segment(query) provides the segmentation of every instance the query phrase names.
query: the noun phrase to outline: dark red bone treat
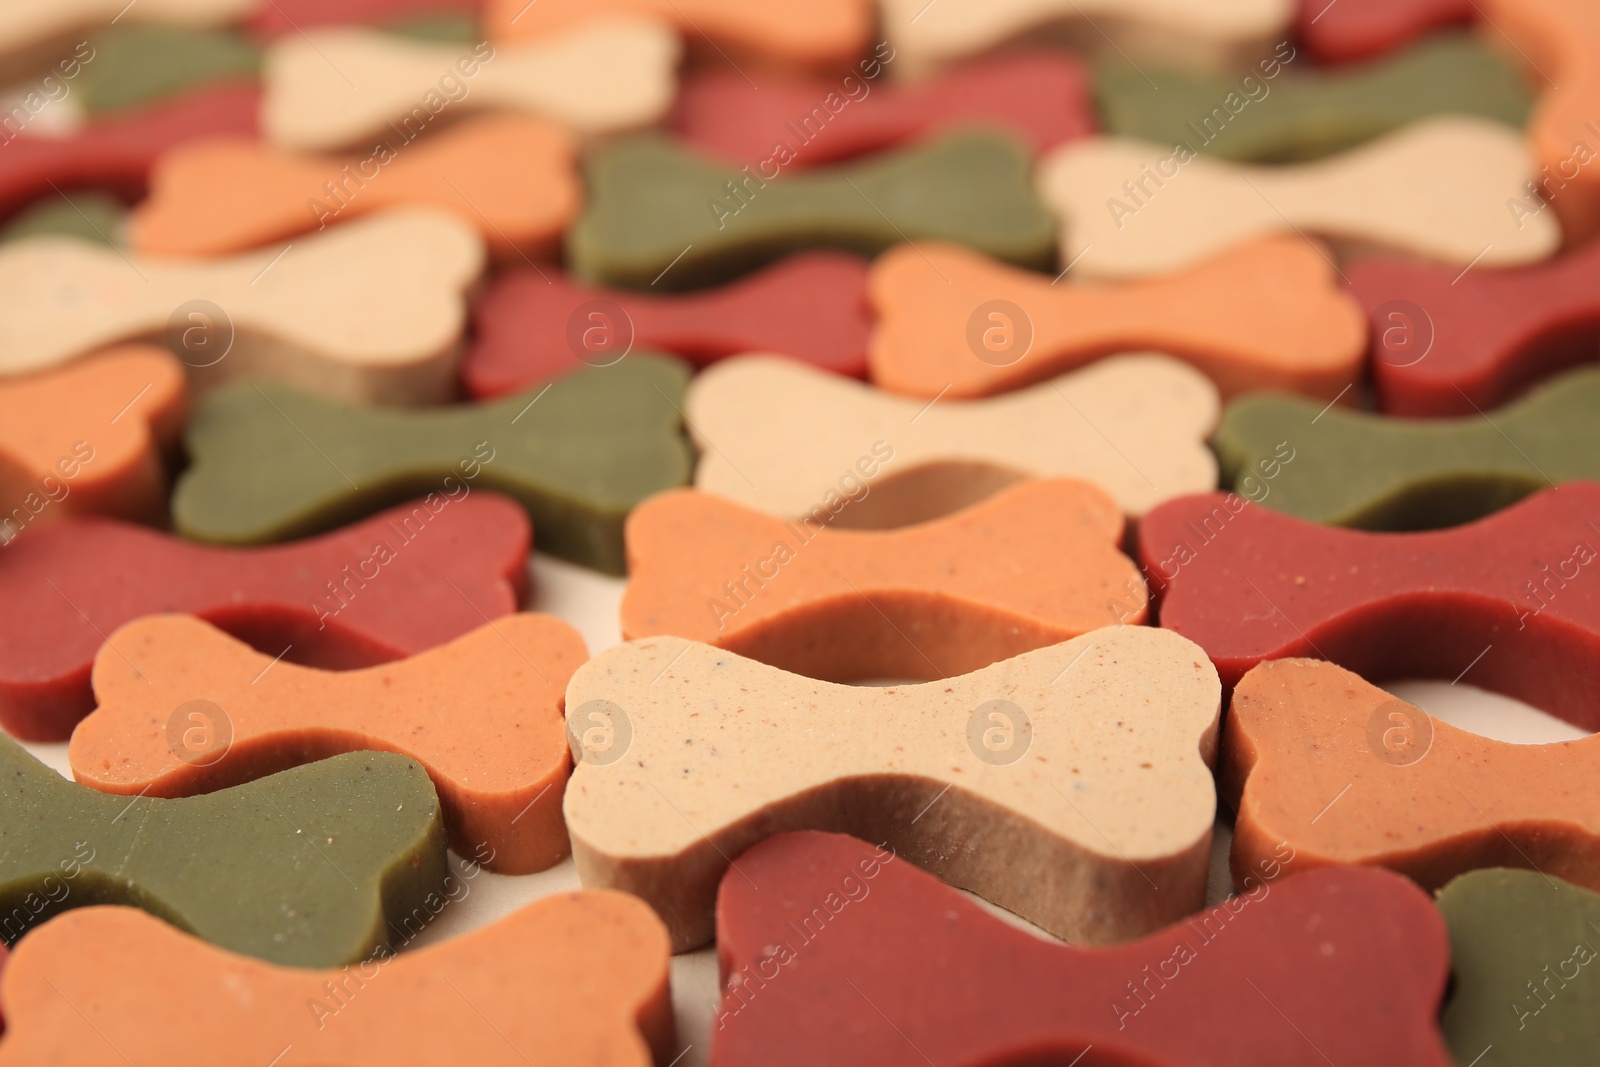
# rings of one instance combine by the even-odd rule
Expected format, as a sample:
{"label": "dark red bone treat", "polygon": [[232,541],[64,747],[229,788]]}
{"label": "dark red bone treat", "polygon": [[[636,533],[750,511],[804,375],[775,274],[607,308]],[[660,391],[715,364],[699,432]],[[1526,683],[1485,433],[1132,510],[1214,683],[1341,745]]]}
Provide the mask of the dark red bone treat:
{"label": "dark red bone treat", "polygon": [[632,350],[662,350],[703,366],[723,357],[750,352],[782,354],[851,377],[864,378],[871,323],[867,294],[867,264],[858,257],[839,252],[816,251],[797,254],[722,287],[688,294],[654,296],[584,286],[553,270],[512,272],[495,281],[473,307],[475,337],[461,371],[466,391],[477,400],[514,393],[588,365],[608,365]]}
{"label": "dark red bone treat", "polygon": [[904,860],[844,835],[799,831],[770,838],[741,855],[719,884],[716,927],[724,993],[712,1036],[712,1067],[780,1067],[784,1065],[1067,1064],[1083,1067],[1322,1067],[1329,1063],[1384,1067],[1447,1067],[1451,1062],[1434,1019],[1449,973],[1448,934],[1428,895],[1403,877],[1371,867],[1322,870],[1281,878],[1292,866],[1292,850],[1263,864],[1242,895],[1155,934],[1118,947],[1087,949],[1047,941],[996,919],[967,897]]}
{"label": "dark red bone treat", "polygon": [[1595,241],[1569,256],[1526,268],[1463,271],[1402,260],[1367,259],[1347,269],[1350,290],[1368,314],[1378,403],[1384,412],[1408,417],[1468,415],[1498,407],[1542,378],[1572,365],[1600,359],[1600,241]]}
{"label": "dark red bone treat", "polygon": [[479,492],[452,500],[441,493],[403,505],[328,535],[272,548],[227,549],[193,544],[146,528],[111,520],[66,520],[31,530],[0,553],[0,726],[22,740],[66,740],[75,724],[94,707],[89,670],[105,636],[132,619],[149,614],[179,612],[197,615],[268,654],[310,666],[346,670],[392,661],[429,649],[514,611],[528,593],[526,562],[533,536],[523,508],[500,496]]}
{"label": "dark red bone treat", "polygon": [[1600,483],[1568,482],[1470,524],[1431,532],[1378,533],[1323,526],[1249,503],[1235,494],[1213,493],[1175,499],[1146,514],[1138,530],[1139,559],[1158,604],[1159,623],[1205,648],[1227,689],[1260,661],[1310,656],[1332,661],[1372,681],[1418,676],[1460,680],[1523,700],[1590,731],[1600,729],[1600,710],[1594,699],[1600,673]]}
{"label": "dark red bone treat", "polygon": [[959,126],[979,124],[1000,127],[1017,135],[1038,155],[1062,143],[1095,133],[1097,124],[1090,80],[1082,64],[1066,52],[1028,49],[971,62],[925,83],[902,85],[859,77],[805,80],[767,75],[757,90],[736,71],[713,67],[685,78],[670,123],[684,140],[737,166],[780,170],[817,166],[887,149]]}
{"label": "dark red bone treat", "polygon": [[1333,63],[1373,58],[1395,50],[1435,30],[1473,21],[1477,14],[1473,0],[1300,0],[1296,21],[1296,34],[1318,62]]}
{"label": "dark red bone treat", "polygon": [[434,16],[466,15],[475,17],[481,13],[485,0],[270,0],[264,0],[248,23],[251,31],[260,37],[276,37],[319,27],[354,24],[359,25],[391,23]]}
{"label": "dark red bone treat", "polygon": [[37,199],[81,187],[95,187],[134,197],[142,195],[151,165],[170,148],[193,139],[217,136],[257,137],[261,92],[252,82],[213,82],[177,96],[89,124],[75,134],[61,138],[21,136],[8,141],[0,152],[0,219]]}

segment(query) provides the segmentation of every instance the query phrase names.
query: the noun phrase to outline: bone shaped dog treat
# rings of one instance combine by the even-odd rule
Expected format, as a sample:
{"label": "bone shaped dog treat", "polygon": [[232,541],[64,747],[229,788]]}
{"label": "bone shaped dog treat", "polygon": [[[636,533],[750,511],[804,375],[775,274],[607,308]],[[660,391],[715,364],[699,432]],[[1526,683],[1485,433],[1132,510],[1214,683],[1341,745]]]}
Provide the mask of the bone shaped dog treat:
{"label": "bone shaped dog treat", "polygon": [[473,305],[474,339],[462,363],[462,377],[467,394],[480,400],[532,387],[586,365],[607,365],[636,348],[666,351],[702,366],[721,358],[751,351],[777,353],[853,377],[864,377],[871,316],[867,303],[867,266],[858,256],[822,250],[798,253],[715,290],[663,297],[585,286],[551,270],[502,274]]}
{"label": "bone shaped dog treat", "polygon": [[1468,33],[1443,34],[1376,62],[1340,70],[1299,72],[1265,60],[1266,71],[1277,65],[1284,76],[1275,80],[1250,75],[1242,83],[1237,73],[1209,78],[1173,70],[1137,66],[1119,58],[1096,71],[1097,98],[1107,133],[1168,146],[1182,145],[1213,158],[1247,162],[1288,162],[1315,159],[1352,148],[1415,122],[1442,114],[1475,115],[1521,129],[1533,104],[1531,88],[1511,62]]}
{"label": "bone shaped dog treat", "polygon": [[[402,921],[444,888],[448,871],[445,835],[433,786],[416,762],[390,753],[356,752],[280,773],[254,783],[207,796],[175,800],[105,795],[66,780],[5,737],[0,737],[0,812],[0,931],[11,942],[60,910],[103,902],[140,906],[212,943],[246,954],[296,966],[336,966],[364,960],[391,947]],[[8,999],[10,1024],[18,1022]]]}
{"label": "bone shaped dog treat", "polygon": [[[1584,980],[1599,953],[1600,895],[1530,870],[1492,869],[1469,872],[1454,879],[1438,893],[1437,905],[1449,928],[1454,984],[1440,1024],[1459,1064],[1481,1055],[1485,1064],[1527,1062],[1559,1067],[1579,1067],[1591,1061],[1600,1042],[1600,990]],[[1498,1050],[1483,1057],[1487,1045]]]}
{"label": "bone shaped dog treat", "polygon": [[1117,549],[1123,530],[1122,512],[1107,495],[1084,482],[1032,479],[964,511],[924,525],[892,531],[833,530],[810,522],[786,522],[691,489],[659,494],[632,512],[627,527],[630,580],[620,606],[624,639],[672,635],[705,642],[794,673],[837,681],[865,678],[931,678],[963,674],[1106,625],[1144,622],[1146,594],[1137,570]]}
{"label": "bone shaped dog treat", "polygon": [[[188,796],[250,781],[288,766],[354,750],[393,750],[419,762],[434,780],[452,845],[463,856],[478,856],[488,868],[518,875],[546,869],[568,853],[558,802],[570,768],[561,712],[562,694],[573,671],[587,658],[583,640],[571,626],[551,616],[518,613],[486,624],[447,644],[395,663],[344,673],[283,664],[189,615],[149,616],[118,629],[96,657],[93,678],[98,708],[74,730],[69,753],[76,780],[100,790],[124,795]],[[199,751],[169,744],[168,715],[195,700],[218,706],[227,736]]]}
{"label": "bone shaped dog treat", "polygon": [[785,152],[735,172],[655,135],[622,139],[588,154],[586,166],[590,198],[585,211],[568,235],[567,250],[572,273],[584,280],[638,288],[691,288],[729,279],[788,252],[826,245],[872,255],[902,241],[948,240],[1021,265],[1047,267],[1053,258],[1055,235],[1050,216],[1031,190],[1029,157],[1021,143],[1007,135],[979,130],[953,132],[932,142],[840,166],[777,178]]}
{"label": "bone shaped dog treat", "polygon": [[1551,206],[1570,242],[1577,243],[1600,234],[1600,181],[1590,164],[1600,146],[1600,12],[1589,4],[1567,0],[1496,0],[1486,4],[1482,10],[1496,37],[1508,42],[1514,55],[1529,66],[1529,78],[1542,92],[1526,132],[1539,170],[1533,184],[1507,207],[1521,222]]}
{"label": "bone shaped dog treat", "polygon": [[0,1049],[0,1064],[13,1067],[61,1058],[83,1067],[128,1067],[121,1056],[168,1067],[259,1067],[278,1055],[282,1064],[338,1064],[342,1067],[415,1067],[452,1061],[502,1067],[554,1064],[600,1064],[635,1067],[668,1062],[675,1046],[665,933],[647,907],[621,893],[576,892],[544,897],[483,928],[383,961],[321,972],[274,966],[221,951],[129,908],[87,908],[53,920],[28,937],[12,956],[4,989],[10,1028]]}
{"label": "bone shaped dog treat", "polygon": [[923,8],[923,0],[882,0],[884,32],[896,51],[894,70],[904,76],[918,77],[948,62],[989,49],[1020,36],[1034,36],[1057,27],[1067,30],[1073,45],[1116,53],[1124,41],[1141,57],[1162,59],[1204,69],[1230,71],[1246,64],[1283,37],[1292,16],[1292,0],[1208,0],[1179,4],[1156,0],[955,0]]}
{"label": "bone shaped dog treat", "polygon": [[[1574,721],[1596,721],[1589,692],[1600,680],[1600,594],[1581,578],[1600,541],[1600,484],[1579,481],[1544,491],[1470,525],[1421,533],[1372,533],[1320,526],[1247,503],[1233,494],[1206,494],[1168,502],[1144,517],[1139,529],[1139,557],[1158,596],[1160,623],[1204,647],[1228,687],[1262,660],[1317,655],[1373,680],[1419,676],[1458,678],[1516,697]],[[1294,478],[1295,464],[1288,464],[1279,482]]]}
{"label": "bone shaped dog treat", "polygon": [[1038,193],[1062,218],[1061,255],[1077,276],[1105,279],[1130,278],[1183,269],[1244,241],[1296,231],[1454,264],[1457,268],[1519,265],[1548,258],[1560,244],[1560,228],[1548,212],[1519,218],[1505,206],[1520,195],[1535,166],[1519,131],[1482,118],[1443,116],[1411,125],[1350,151],[1316,162],[1278,167],[1248,166],[1209,159],[1186,148],[1121,138],[1090,139],[1065,145],[1040,162]]}
{"label": "bone shaped dog treat", "polygon": [[1227,1064],[1236,1067],[1326,1067],[1326,1063],[1450,1067],[1434,1017],[1450,971],[1446,931],[1427,897],[1404,879],[1379,870],[1319,871],[1275,882],[1287,868],[1275,861],[1252,881],[1249,892],[1131,944],[1095,949],[1051,943],[1000,921],[941,881],[880,849],[843,835],[798,832],[767,839],[737,859],[749,882],[731,870],[720,885],[717,913],[723,994],[710,1062],[715,1067],[754,1065],[922,1065],[924,1049],[944,1063],[1005,1063],[1068,1061],[1094,1047],[1096,1064],[1149,1067]]}
{"label": "bone shaped dog treat", "polygon": [[165,521],[168,484],[163,459],[177,448],[185,407],[184,377],[178,362],[163,349],[140,345],[114,349],[66,367],[24,378],[0,379],[0,540],[7,548],[35,522],[95,513],[161,524]]}
{"label": "bone shaped dog treat", "polygon": [[1111,495],[1126,514],[1136,516],[1165,499],[1215,487],[1216,461],[1204,443],[1216,422],[1217,391],[1198,371],[1164,356],[1120,356],[1004,396],[972,401],[926,401],[897,396],[783,359],[747,356],[718,363],[693,379],[686,400],[687,423],[703,449],[695,474],[696,487],[779,517],[871,527],[904,525],[947,514],[1026,477],[1069,477],[1091,482]]}
{"label": "bone shaped dog treat", "polygon": [[261,92],[251,83],[222,83],[195,90],[123,114],[91,122],[77,132],[60,138],[20,137],[10,140],[0,155],[0,216],[9,217],[26,205],[47,196],[57,197],[56,189],[72,190],[75,185],[141,191],[152,164],[172,148],[194,138],[213,136],[255,136]]}
{"label": "bone shaped dog treat", "polygon": [[118,22],[92,34],[87,43],[93,53],[70,83],[71,99],[91,116],[157,103],[167,98],[224,83],[257,82],[261,60],[260,47],[232,30]]}
{"label": "bone shaped dog treat", "polygon": [[32,65],[36,67],[56,58],[56,52],[69,50],[87,32],[104,27],[126,16],[132,21],[185,26],[221,26],[250,13],[256,0],[153,0],[127,8],[116,0],[9,0],[0,11],[0,63],[10,73],[25,77],[36,72],[28,65],[30,58],[42,61]]}
{"label": "bone shaped dog treat", "polygon": [[646,17],[664,21],[692,40],[702,38],[720,52],[719,44],[773,60],[809,65],[847,64],[868,46],[876,9],[870,0],[810,0],[802,6],[779,0],[542,0],[537,10],[523,8],[510,0],[486,0],[484,14],[485,32],[493,42],[544,39],[600,18],[626,16]]}
{"label": "bone shaped dog treat", "polygon": [[1600,301],[1595,294],[1600,275],[1600,240],[1575,252],[1543,264],[1509,270],[1460,272],[1455,269],[1377,258],[1360,261],[1347,270],[1350,290],[1369,317],[1375,386],[1382,411],[1413,417],[1470,414],[1502,405],[1544,376],[1576,363],[1593,361],[1600,330]]}
{"label": "bone shaped dog treat", "polygon": [[[1594,738],[1537,745],[1511,744],[1472,734],[1437,720],[1343,668],[1322,660],[1281,659],[1262,662],[1245,675],[1234,691],[1224,738],[1219,787],[1237,811],[1231,863],[1236,881],[1286,840],[1303,867],[1358,864],[1387,866],[1434,890],[1467,870],[1497,866],[1530,867],[1588,888],[1600,885],[1600,815],[1585,783],[1593,778],[1597,747]],[[1584,716],[1593,725],[1592,701]]]}
{"label": "bone shaped dog treat", "polygon": [[367,667],[422,652],[514,611],[527,593],[528,521],[520,506],[494,494],[434,495],[305,542],[271,548],[227,549],[198,545],[144,528],[106,520],[69,520],[30,531],[0,551],[0,600],[13,610],[0,624],[0,726],[18,738],[65,741],[75,723],[94,708],[89,668],[106,635],[142,615],[171,611],[189,612],[286,661],[331,669]]}
{"label": "bone shaped dog treat", "polygon": [[1444,526],[1480,518],[1538,489],[1577,479],[1600,479],[1600,428],[1592,417],[1600,398],[1600,369],[1579,369],[1557,377],[1515,403],[1488,415],[1480,413],[1453,419],[1403,420],[1336,408],[1320,413],[1321,402],[1273,394],[1256,394],[1237,399],[1228,406],[1214,440],[1224,484],[1249,497],[1260,492],[1249,487],[1257,472],[1275,460],[1293,464],[1293,475],[1276,480],[1262,501],[1265,506],[1316,522],[1381,530],[1404,530]]}
{"label": "bone shaped dog treat", "polygon": [[713,895],[732,858],[766,836],[792,829],[828,829],[888,842],[900,855],[1067,939],[1099,943],[1137,936],[1195,910],[1202,902],[1215,803],[1211,772],[1221,694],[1215,672],[1195,645],[1167,631],[1131,625],[1103,629],[951,679],[886,689],[853,687],[798,677],[701,643],[665,636],[630,642],[602,653],[575,672],[565,699],[576,767],[565,794],[564,813],[582,883],[624,889],[649,901],[667,925],[676,951],[711,940]]}
{"label": "bone shaped dog treat", "polygon": [[483,0],[276,0],[271,4],[264,4],[254,12],[249,21],[250,30],[258,37],[273,38],[321,27],[392,23],[414,18],[455,14],[475,17],[483,6]]}
{"label": "bone shaped dog treat", "polygon": [[1297,237],[1272,237],[1233,248],[1177,275],[1112,286],[1055,285],[1049,277],[1009,267],[955,245],[898,246],[878,259],[871,273],[871,295],[878,317],[869,357],[872,382],[896,394],[958,398],[989,395],[1047,378],[1105,355],[1132,350],[1153,349],[1190,361],[1217,384],[1224,398],[1248,389],[1277,388],[1332,399],[1360,375],[1366,336],[1358,307],[1335,281],[1333,267],[1319,250]]}
{"label": "bone shaped dog treat", "polygon": [[563,126],[532,116],[483,116],[442,132],[404,153],[383,142],[370,152],[344,160],[299,156],[244,139],[196,141],[170,152],[153,168],[150,197],[133,212],[129,243],[146,254],[212,256],[239,252],[395,206],[426,205],[457,214],[502,258],[549,251],[578,210],[582,196],[575,168],[576,145]]}
{"label": "bone shaped dog treat", "polygon": [[677,36],[657,22],[605,19],[546,40],[513,47],[481,43],[474,48],[416,41],[356,28],[332,28],[283,36],[267,51],[263,126],[269,139],[285,148],[314,151],[356,146],[373,137],[394,134],[407,143],[424,133],[435,117],[466,107],[531,111],[586,135],[648,125],[666,112],[675,90],[675,73],[680,47]]}
{"label": "bone shaped dog treat", "polygon": [[735,71],[711,69],[686,76],[670,121],[677,135],[698,149],[737,166],[769,157],[780,142],[795,153],[789,168],[816,166],[891,148],[969,124],[985,123],[1023,139],[1035,156],[1062,143],[1093,133],[1097,126],[1088,72],[1074,56],[1063,51],[1031,49],[971,62],[923,85],[876,85],[862,77],[847,81],[766,77],[757,91]]}
{"label": "bone shaped dog treat", "polygon": [[434,210],[407,209],[359,220],[295,241],[289,251],[268,249],[228,259],[202,262],[136,257],[70,238],[36,238],[0,246],[0,371],[16,373],[52,366],[101,345],[165,330],[204,385],[234,378],[272,378],[314,388],[324,394],[367,403],[421,403],[446,398],[453,385],[454,359],[465,318],[463,294],[484,266],[484,242],[463,220]]}
{"label": "bone shaped dog treat", "polygon": [[528,509],[544,551],[614,574],[624,571],[623,523],[630,509],[650,494],[687,483],[694,459],[682,432],[682,403],[688,368],[677,360],[640,353],[613,366],[575,371],[534,392],[492,403],[422,411],[401,411],[347,407],[281,387],[242,383],[217,391],[200,404],[188,427],[187,444],[194,463],[178,480],[172,505],[178,531],[199,540],[238,544],[281,540],[335,527],[424,490],[453,496],[465,482],[482,476],[482,487],[506,493]]}

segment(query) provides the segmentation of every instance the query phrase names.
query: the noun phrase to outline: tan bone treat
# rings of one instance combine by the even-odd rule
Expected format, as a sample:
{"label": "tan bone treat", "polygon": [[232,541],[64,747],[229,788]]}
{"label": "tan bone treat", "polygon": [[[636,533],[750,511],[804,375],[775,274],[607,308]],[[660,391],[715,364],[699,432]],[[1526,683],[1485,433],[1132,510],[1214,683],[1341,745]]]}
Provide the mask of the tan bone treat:
{"label": "tan bone treat", "polygon": [[1215,488],[1216,461],[1205,443],[1219,418],[1217,388],[1195,368],[1162,355],[1120,355],[1003,396],[972,400],[907,398],[774,356],[748,356],[721,362],[692,379],[686,397],[687,420],[701,450],[695,486],[781,518],[822,520],[854,528],[882,528],[918,522],[954,512],[1026,477],[1068,477],[1090,482],[1107,492],[1128,516],[1136,517],[1167,499]]}
{"label": "tan bone treat", "polygon": [[699,642],[667,637],[638,640],[610,649],[576,671],[566,694],[569,739],[578,762],[563,802],[579,876],[586,886],[620,888],[646,899],[666,921],[676,951],[706,944],[712,936],[716,884],[740,852],[769,835],[805,828],[844,832],[890,847],[908,860],[1073,942],[1108,943],[1136,937],[1192,912],[1202,905],[1216,797],[1212,779],[1221,685],[1203,650],[1176,634],[1143,626],[1104,628],[955,678],[908,686],[854,687],[802,678]]}
{"label": "tan bone treat", "polygon": [[1061,217],[1060,255],[1075,279],[1127,279],[1182,270],[1245,242],[1280,233],[1322,236],[1348,248],[1375,249],[1457,265],[1490,268],[1538,262],[1554,254],[1562,241],[1559,226],[1551,212],[1520,219],[1506,204],[1524,197],[1524,185],[1535,176],[1535,161],[1520,132],[1488,119],[1446,116],[1412,124],[1355,149],[1312,163],[1271,167],[1234,164],[1196,155],[1191,149],[1122,138],[1093,138],[1070,143],[1040,162],[1037,178],[1039,196]]}
{"label": "tan bone treat", "polygon": [[943,65],[1022,36],[1054,31],[1067,34],[1071,44],[1099,53],[1147,58],[1231,74],[1247,72],[1252,60],[1285,39],[1295,6],[1290,0],[936,0],[883,0],[883,29],[895,50],[894,69],[902,76],[922,76]]}
{"label": "tan bone treat", "polygon": [[367,217],[273,248],[225,259],[196,260],[143,257],[72,237],[38,237],[0,245],[0,374],[16,374],[60,364],[101,346],[144,336],[163,337],[189,368],[194,385],[204,388],[242,377],[282,381],[338,399],[362,403],[416,404],[442,401],[453,393],[455,365],[466,314],[464,295],[483,270],[486,250],[482,238],[461,218],[434,210],[409,208]]}
{"label": "tan bone treat", "polygon": [[267,53],[264,69],[263,135],[281,147],[311,151],[360,146],[368,137],[384,137],[400,153],[412,139],[464,113],[489,108],[530,112],[558,121],[581,135],[647,126],[665,114],[676,92],[676,68],[681,47],[677,34],[656,20],[606,19],[578,26],[558,36],[522,44],[451,45],[417,41],[362,28],[336,28],[283,36]]}

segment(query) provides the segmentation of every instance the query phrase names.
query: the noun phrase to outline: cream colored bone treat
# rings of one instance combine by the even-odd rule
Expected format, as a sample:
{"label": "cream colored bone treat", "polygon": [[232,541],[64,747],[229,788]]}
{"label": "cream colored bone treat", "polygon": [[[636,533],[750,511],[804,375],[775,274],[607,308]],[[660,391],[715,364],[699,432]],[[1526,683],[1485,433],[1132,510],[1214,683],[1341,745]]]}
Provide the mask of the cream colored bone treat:
{"label": "cream colored bone treat", "polygon": [[433,210],[406,209],[368,217],[295,240],[287,246],[214,261],[147,258],[76,238],[40,237],[0,245],[0,374],[16,374],[62,363],[100,346],[143,336],[165,337],[202,387],[237,378],[273,379],[348,401],[408,404],[440,401],[450,396],[465,313],[464,293],[484,269],[484,240],[460,218]]}
{"label": "cream colored bone treat", "polygon": [[1092,482],[1107,492],[1128,515],[1136,517],[1167,499],[1215,488],[1216,461],[1205,443],[1218,420],[1218,391],[1208,379],[1188,365],[1158,354],[1122,355],[1002,396],[966,401],[904,397],[774,356],[749,356],[723,361],[693,378],[686,397],[687,420],[701,450],[695,486],[781,518],[815,518],[857,528],[891,527],[933,518],[972,504],[1024,477],[1070,477]]}
{"label": "cream colored bone treat", "polygon": [[1119,51],[1205,69],[1232,71],[1285,38],[1296,5],[1289,0],[935,0],[882,0],[884,31],[895,50],[894,69],[900,76],[920,76],[943,64],[985,50],[1013,38],[1057,26],[1072,32],[1072,43],[1116,55]]}
{"label": "cream colored bone treat", "polygon": [[803,828],[844,832],[891,847],[901,856],[1073,942],[1108,943],[1135,937],[1191,913],[1202,905],[1216,797],[1211,775],[1221,702],[1218,676],[1198,646],[1166,630],[1129,626],[1106,628],[951,679],[896,688],[852,687],[795,676],[702,643],[668,637],[641,639],[609,650],[576,671],[566,694],[569,739],[578,762],[563,803],[579,875],[586,886],[621,888],[647,900],[665,920],[677,951],[712,939],[715,886],[742,851],[770,835]]}
{"label": "cream colored bone treat", "polygon": [[470,110],[493,108],[530,111],[561,122],[582,135],[645,126],[664,115],[676,92],[676,67],[681,47],[677,34],[657,21],[638,19],[610,19],[581,25],[561,34],[529,43],[467,46],[424,43],[365,29],[337,28],[283,36],[268,52],[265,63],[264,134],[282,147],[317,151],[352,146],[374,135],[408,141],[430,127]]}
{"label": "cream colored bone treat", "polygon": [[1520,218],[1506,204],[1524,197],[1524,184],[1534,177],[1535,162],[1520,132],[1486,119],[1443,117],[1413,124],[1354,150],[1314,163],[1276,167],[1238,165],[1196,156],[1186,149],[1123,138],[1088,138],[1063,147],[1041,162],[1037,178],[1039,195],[1062,219],[1060,254],[1075,278],[1132,278],[1184,269],[1239,244],[1273,234],[1296,232],[1458,265],[1489,268],[1537,262],[1554,254],[1562,239],[1553,212]]}

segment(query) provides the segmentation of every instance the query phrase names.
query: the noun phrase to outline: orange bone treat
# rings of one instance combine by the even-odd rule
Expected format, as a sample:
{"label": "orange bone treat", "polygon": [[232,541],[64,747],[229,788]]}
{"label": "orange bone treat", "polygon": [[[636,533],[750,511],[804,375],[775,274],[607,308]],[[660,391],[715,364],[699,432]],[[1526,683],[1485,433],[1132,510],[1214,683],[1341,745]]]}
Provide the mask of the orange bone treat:
{"label": "orange bone treat", "polygon": [[168,486],[161,453],[174,450],[181,430],[185,404],[185,381],[181,366],[168,352],[146,344],[113,348],[90,359],[27,377],[0,380],[0,545],[8,542],[34,521],[76,515],[105,515],[164,525]]}
{"label": "orange bone treat", "polygon": [[836,681],[866,678],[934,678],[964,674],[1100,627],[1146,620],[1146,590],[1135,565],[1116,549],[1123,531],[1122,511],[1108,495],[1088,483],[1061,479],[1026,481],[968,509],[924,524],[885,531],[830,529],[806,520],[786,521],[692,489],[657,494],[634,511],[626,527],[631,580],[622,600],[621,619],[624,639],[671,635],[702,641],[795,673]]}
{"label": "orange bone treat", "polygon": [[396,205],[425,205],[453,212],[480,231],[492,250],[502,256],[548,252],[578,211],[582,196],[575,168],[576,142],[561,124],[533,116],[508,114],[479,117],[417,144],[383,141],[367,152],[345,158],[309,156],[273,148],[259,141],[229,138],[193,142],[166,154],[152,170],[150,197],[131,215],[130,244],[142,252],[164,255],[219,255],[235,253]]}
{"label": "orange bone treat", "polygon": [[531,1063],[644,1067],[669,1060],[676,1037],[668,984],[667,933],[645,904],[623,893],[591,890],[548,896],[469,934],[395,957],[327,971],[278,966],[218,949],[135,908],[97,905],[70,911],[31,931],[11,955],[0,990],[8,1028],[0,1052],[0,1066],[70,1063],[78,1067],[126,1067],[130,1063],[182,1067],[293,1067],[310,1064],[349,1067],[419,1067],[468,1062],[478,1067],[526,1067]]}
{"label": "orange bone treat", "polygon": [[572,673],[587,658],[583,640],[568,624],[550,616],[526,613],[496,620],[452,642],[402,661],[356,671],[325,671],[275,660],[196,618],[176,615],[144,617],[115,631],[97,657],[92,679],[99,708],[76,727],[68,750],[76,781],[106,792],[171,797],[209,792],[342,752],[367,749],[399,752],[418,760],[436,784],[453,848],[494,870],[515,874],[543,870],[567,855],[568,843],[559,807],[571,766],[562,714],[564,689]]}
{"label": "orange bone treat", "polygon": [[1600,175],[1592,162],[1600,151],[1600,8],[1586,0],[1493,0],[1485,5],[1485,16],[1495,28],[1491,40],[1510,41],[1511,57],[1528,65],[1531,82],[1543,93],[1529,120],[1527,135],[1539,170],[1525,196],[1506,205],[1520,225],[1547,206],[1553,207],[1569,245],[1580,245],[1600,232]]}
{"label": "orange bone treat", "polygon": [[1511,744],[1472,734],[1443,723],[1340,667],[1322,660],[1282,659],[1260,663],[1237,684],[1225,730],[1220,782],[1238,812],[1231,861],[1236,882],[1286,840],[1303,866],[1365,864],[1389,867],[1434,890],[1463,872],[1486,867],[1530,867],[1590,889],[1600,889],[1600,813],[1591,784],[1600,763],[1600,738],[1538,745]]}
{"label": "orange bone treat", "polygon": [[868,357],[872,381],[888,391],[919,396],[980,397],[1034,383],[1113,353],[1151,349],[1189,361],[1216,383],[1224,398],[1249,390],[1274,389],[1331,399],[1358,377],[1367,342],[1361,308],[1336,282],[1330,259],[1299,237],[1273,237],[1235,247],[1180,273],[1148,280],[1091,287],[1053,283],[1049,277],[1002,264],[960,246],[940,244],[901,245],[877,259],[871,271],[870,294],[879,318]]}
{"label": "orange bone treat", "polygon": [[691,40],[700,39],[775,60],[809,65],[847,63],[868,47],[876,6],[869,0],[811,0],[799,5],[786,0],[545,0],[533,6],[522,0],[487,0],[484,15],[484,31],[491,42],[525,40],[549,36],[583,22],[610,17],[637,16],[664,19]]}

